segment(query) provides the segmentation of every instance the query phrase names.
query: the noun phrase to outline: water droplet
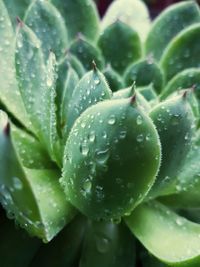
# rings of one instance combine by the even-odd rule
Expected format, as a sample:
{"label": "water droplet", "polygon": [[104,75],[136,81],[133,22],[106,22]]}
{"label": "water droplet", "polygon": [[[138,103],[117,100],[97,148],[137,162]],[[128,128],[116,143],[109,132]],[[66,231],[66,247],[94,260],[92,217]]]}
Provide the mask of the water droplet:
{"label": "water droplet", "polygon": [[136,121],[137,125],[141,125],[143,120],[141,116],[139,115],[138,114]]}
{"label": "water droplet", "polygon": [[87,143],[87,142],[84,141],[80,146],[80,152],[81,152],[83,156],[87,156],[89,152],[89,147]]}
{"label": "water droplet", "polygon": [[91,173],[93,176],[96,172],[96,164],[95,163],[91,161],[91,163],[90,161],[88,166]]}
{"label": "water droplet", "polygon": [[52,77],[49,77],[48,75],[47,80],[46,82],[48,87],[51,87],[53,85],[53,81]]}
{"label": "water droplet", "polygon": [[84,192],[88,194],[91,192],[92,184],[90,180],[91,179],[87,179],[84,181],[83,188]]}
{"label": "water droplet", "polygon": [[179,115],[174,115],[171,120],[172,125],[174,125],[174,126],[179,124],[180,119]]}
{"label": "water droplet", "polygon": [[122,131],[120,131],[119,137],[120,139],[124,139],[126,136],[127,132],[124,130]]}
{"label": "water droplet", "polygon": [[177,218],[176,220],[176,224],[180,226],[184,225],[183,224],[183,220],[181,218]]}
{"label": "water droplet", "polygon": [[111,115],[108,120],[108,124],[113,125],[115,124],[116,120],[115,115]]}
{"label": "water droplet", "polygon": [[101,202],[104,198],[105,196],[103,191],[103,187],[99,185],[97,185],[95,189],[96,194],[96,198],[97,202]]}
{"label": "water droplet", "polygon": [[107,138],[107,134],[106,131],[103,131],[102,136],[105,140]]}
{"label": "water droplet", "polygon": [[176,189],[179,193],[181,191],[181,187],[182,186],[178,185],[177,184]]}
{"label": "water droplet", "polygon": [[93,143],[94,142],[96,137],[95,132],[96,131],[91,131],[89,134],[89,138],[88,136],[89,141]]}
{"label": "water droplet", "polygon": [[18,48],[22,48],[23,44],[21,40],[21,38],[18,38],[17,44]]}
{"label": "water droplet", "polygon": [[104,237],[101,237],[97,236],[96,239],[96,244],[97,250],[101,253],[106,253],[109,249],[110,244],[108,243],[110,243],[108,239]]}
{"label": "water droplet", "polygon": [[23,188],[23,185],[21,180],[17,177],[13,177],[13,182],[15,189],[20,190]]}
{"label": "water droplet", "polygon": [[144,136],[143,138],[143,134],[141,134],[137,136],[137,141],[141,143],[142,141],[143,143]]}
{"label": "water droplet", "polygon": [[187,133],[184,138],[186,141],[189,139],[189,133]]}
{"label": "water droplet", "polygon": [[81,125],[82,128],[86,128],[84,127],[86,126],[84,122],[82,122]]}
{"label": "water droplet", "polygon": [[145,141],[149,141],[151,139],[151,135],[149,134],[147,134],[145,139],[147,140]]}
{"label": "water droplet", "polygon": [[108,148],[104,150],[101,150],[97,151],[95,157],[96,157],[96,161],[100,164],[102,165],[103,164],[108,160],[109,156],[109,150]]}

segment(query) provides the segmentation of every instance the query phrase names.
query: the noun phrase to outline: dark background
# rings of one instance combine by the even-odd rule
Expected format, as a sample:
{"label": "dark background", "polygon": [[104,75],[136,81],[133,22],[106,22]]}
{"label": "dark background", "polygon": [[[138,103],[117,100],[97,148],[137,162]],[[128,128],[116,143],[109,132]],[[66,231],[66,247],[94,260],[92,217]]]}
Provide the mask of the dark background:
{"label": "dark background", "polygon": [[[153,18],[157,16],[163,9],[172,4],[178,2],[182,2],[179,0],[144,0],[148,6],[150,11],[151,17]],[[101,17],[104,14],[107,8],[112,1],[113,0],[96,0],[99,10]],[[200,0],[197,0],[198,3],[200,3]]]}

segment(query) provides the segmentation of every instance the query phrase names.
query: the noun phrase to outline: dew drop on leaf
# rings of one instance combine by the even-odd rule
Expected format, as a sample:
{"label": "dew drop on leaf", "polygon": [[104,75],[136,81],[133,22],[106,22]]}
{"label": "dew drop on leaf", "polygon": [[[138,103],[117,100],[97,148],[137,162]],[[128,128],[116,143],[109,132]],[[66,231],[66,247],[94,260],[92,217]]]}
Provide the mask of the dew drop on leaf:
{"label": "dew drop on leaf", "polygon": [[102,165],[103,164],[105,164],[109,157],[109,150],[108,148],[104,150],[100,150],[96,152],[95,157],[97,162]]}
{"label": "dew drop on leaf", "polygon": [[97,236],[96,239],[96,244],[97,250],[101,253],[106,253],[109,249],[110,244],[108,243],[110,243],[108,239],[104,237],[101,237]]}
{"label": "dew drop on leaf", "polygon": [[143,134],[141,134],[137,136],[137,140],[139,143],[143,142],[144,138]]}
{"label": "dew drop on leaf", "polygon": [[114,125],[116,121],[115,115],[111,115],[108,120],[108,124],[110,125]]}
{"label": "dew drop on leaf", "polygon": [[13,177],[13,182],[15,189],[20,190],[23,188],[23,185],[21,181],[18,177]]}
{"label": "dew drop on leaf", "polygon": [[141,125],[142,123],[142,117],[139,115],[138,114],[136,121],[137,125]]}

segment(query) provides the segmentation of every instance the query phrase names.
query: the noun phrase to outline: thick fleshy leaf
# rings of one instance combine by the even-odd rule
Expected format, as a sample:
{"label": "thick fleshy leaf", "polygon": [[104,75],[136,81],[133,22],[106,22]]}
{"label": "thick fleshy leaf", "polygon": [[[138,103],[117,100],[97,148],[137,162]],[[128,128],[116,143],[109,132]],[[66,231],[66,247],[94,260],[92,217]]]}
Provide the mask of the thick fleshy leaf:
{"label": "thick fleshy leaf", "polygon": [[138,207],[130,216],[125,218],[126,223],[132,232],[146,248],[147,250],[160,260],[171,266],[188,267],[198,267],[200,264],[200,225],[189,221],[179,216],[166,207],[158,203],[154,202],[155,203],[144,204]]}
{"label": "thick fleshy leaf", "polygon": [[150,28],[151,23],[150,22],[150,18],[148,10],[145,4],[140,0],[116,0],[112,2],[103,18],[102,25],[103,30],[118,19],[129,25],[132,29],[136,30],[140,36],[142,41],[144,41],[145,40]]}
{"label": "thick fleshy leaf", "polygon": [[168,82],[160,96],[161,101],[162,100],[169,96],[171,94],[182,89],[193,88],[194,88],[194,92],[198,98],[200,104],[200,68],[190,68],[180,72],[175,76]]}
{"label": "thick fleshy leaf", "polygon": [[183,208],[199,208],[200,206],[200,200],[199,196],[200,188],[200,164],[199,166],[200,158],[200,132],[198,132],[197,136],[196,136],[194,144],[191,150],[186,159],[186,162],[181,171],[175,184],[173,194],[165,197],[160,198],[161,201],[171,206]]}
{"label": "thick fleshy leaf", "polygon": [[192,143],[192,139],[194,134],[195,124],[194,116],[189,103],[188,104],[186,92],[183,95],[170,98],[165,101],[160,103],[154,107],[150,113],[150,117],[151,117],[158,131],[161,143],[162,149],[162,161],[160,169],[158,175],[157,179],[150,193],[151,198],[153,196],[169,194],[174,190],[174,185],[179,174],[186,160],[187,155],[191,147]]}
{"label": "thick fleshy leaf", "polygon": [[96,222],[94,221],[89,223],[84,242],[81,256],[79,266],[82,267],[89,267],[93,266],[98,267],[104,266],[105,267],[120,267],[129,266],[134,267],[136,255],[135,254],[135,244],[134,239],[129,230],[125,226],[124,224],[114,224],[110,222]]}
{"label": "thick fleshy leaf", "polygon": [[67,79],[69,66],[70,66],[75,70],[79,77],[80,78],[85,74],[85,70],[80,61],[73,55],[68,51],[66,55],[58,64],[58,68],[56,86],[56,92],[57,96],[56,98],[56,102],[58,109],[59,113],[60,107],[60,103],[62,102],[63,96],[63,92],[65,91],[65,87]]}
{"label": "thick fleshy leaf", "polygon": [[53,163],[49,157],[49,156],[44,148],[36,138],[24,131],[12,125],[12,130],[11,132],[12,136],[13,144],[20,157],[22,165],[27,168],[30,169],[50,169],[55,168],[55,164]]}
{"label": "thick fleshy leaf", "polygon": [[70,40],[72,40],[76,37],[78,33],[82,33],[88,39],[94,42],[97,38],[99,34],[99,18],[97,10],[95,5],[93,1],[91,0],[69,0],[65,1],[57,0],[51,0],[51,1],[58,9],[61,13],[65,21],[67,27]]}
{"label": "thick fleshy leaf", "polygon": [[47,85],[42,93],[43,100],[42,103],[43,107],[42,105],[41,121],[40,123],[42,127],[42,131],[41,136],[47,139],[46,143],[49,148],[49,152],[53,160],[60,166],[62,165],[62,158],[61,141],[59,136],[58,135],[58,130],[57,117],[56,110],[57,112],[56,101],[56,80],[57,76],[56,63],[55,55],[52,53],[50,53],[49,59],[47,63],[46,69],[46,85]]}
{"label": "thick fleshy leaf", "polygon": [[165,49],[170,42],[178,33],[192,24],[200,22],[200,11],[198,5],[195,1],[183,1],[183,2],[171,6],[161,13],[154,22],[146,40],[145,46],[146,48],[146,54],[151,54],[155,59],[159,61]]}
{"label": "thick fleshy leaf", "polygon": [[94,69],[84,75],[77,85],[74,91],[69,104],[68,115],[68,121],[66,126],[64,130],[65,140],[71,128],[75,121],[80,115],[83,111],[84,111],[89,107],[97,103],[97,102],[112,98],[112,91],[111,91],[103,74],[97,69],[95,65],[94,64]]}
{"label": "thick fleshy leaf", "polygon": [[30,128],[30,124],[27,116],[25,110],[24,105],[20,96],[15,75],[15,68],[14,57],[15,53],[14,50],[15,48],[14,43],[15,37],[9,17],[6,9],[4,5],[2,0],[0,0],[0,18],[1,22],[0,33],[0,57],[1,61],[0,74],[0,98],[2,102],[17,119],[23,124]]}
{"label": "thick fleshy leaf", "polygon": [[99,46],[106,61],[106,62],[110,63],[113,68],[118,72],[123,73],[127,66],[141,57],[142,53],[141,42],[138,33],[130,27],[130,26],[118,20],[112,24],[107,27],[100,36],[98,42],[98,46]]}
{"label": "thick fleshy leaf", "polygon": [[64,54],[67,48],[68,44],[67,29],[66,29],[64,20],[59,12],[50,2],[41,0],[36,0],[30,5],[25,15],[24,21],[34,32],[38,38],[41,42],[41,46],[44,56],[46,62],[49,56],[50,50],[56,55],[56,59],[59,60]]}
{"label": "thick fleshy leaf", "polygon": [[165,75],[166,81],[168,81],[174,76],[181,71],[185,69],[199,67],[200,55],[200,46],[198,45],[200,41],[200,23],[197,23],[193,25],[180,32],[169,44],[166,48],[166,49],[161,59],[160,64],[163,70]]}
{"label": "thick fleshy leaf", "polygon": [[80,256],[80,252],[83,239],[84,231],[86,227],[86,222],[85,217],[77,216],[74,220],[61,231],[49,244],[45,244],[41,246],[34,258],[29,267],[42,267],[46,266],[51,267],[74,267],[78,261]]}
{"label": "thick fleshy leaf", "polygon": [[14,223],[13,221],[9,221],[8,219],[2,220],[1,218],[0,229],[0,233],[1,237],[0,242],[0,258],[1,266],[4,267],[17,267],[15,266],[25,267],[29,266],[30,263],[36,252],[41,245],[42,242],[38,239],[29,237],[26,232],[17,228]]}
{"label": "thick fleshy leaf", "polygon": [[29,5],[32,1],[33,0],[3,0],[7,8],[10,18],[12,22],[13,28],[17,27],[16,26],[16,17],[17,17],[23,18],[26,11]]}
{"label": "thick fleshy leaf", "polygon": [[117,91],[123,88],[124,88],[124,82],[121,76],[112,68],[110,64],[108,64],[104,70],[103,73],[112,91],[113,92]]}
{"label": "thick fleshy leaf", "polygon": [[101,51],[91,43],[84,38],[84,36],[80,35],[78,35],[78,36],[76,39],[71,45],[69,49],[71,53],[75,55],[80,61],[86,70],[90,70],[92,66],[92,63],[94,60],[100,70],[101,69],[102,69],[104,64],[102,56]]}
{"label": "thick fleshy leaf", "polygon": [[70,132],[66,145],[65,150],[63,175],[61,179],[61,183],[70,202],[90,218],[97,219],[117,219],[130,211],[143,200],[149,190],[154,182],[160,165],[160,159],[161,155],[159,138],[154,125],[146,113],[144,113],[133,95],[133,98],[116,100],[109,100],[100,102],[90,107],[77,119]]}
{"label": "thick fleshy leaf", "polygon": [[9,125],[5,113],[0,112],[0,125],[1,129],[0,136],[0,163],[1,161],[0,170],[0,202],[9,214],[12,214],[13,218],[24,228],[31,234],[43,239],[46,242],[50,241],[72,218],[74,214],[74,210],[70,204],[66,202],[64,194],[60,187],[58,180],[60,173],[56,170],[49,170],[45,169],[41,170],[29,169],[22,167],[18,151],[15,152],[13,145],[9,135]]}
{"label": "thick fleshy leaf", "polygon": [[56,92],[55,88],[56,78],[56,65],[54,53],[50,53],[49,59],[46,66],[44,63],[41,47],[41,43],[32,30],[21,22],[19,22],[19,28],[17,36],[16,49],[16,68],[19,87],[27,112],[34,127],[37,135],[40,139],[41,143],[45,145],[52,159],[61,165],[60,142],[57,134],[56,115],[56,108],[55,104]]}
{"label": "thick fleshy leaf", "polygon": [[128,86],[132,85],[134,81],[137,87],[140,87],[147,86],[152,83],[155,89],[158,94],[160,93],[164,85],[164,78],[162,70],[160,68],[154,60],[150,57],[142,60],[132,64],[126,69],[124,76],[125,84]]}
{"label": "thick fleshy leaf", "polygon": [[78,84],[79,80],[77,73],[75,72],[73,68],[69,66],[67,75],[67,79],[65,85],[62,99],[61,106],[61,115],[60,113],[61,120],[61,124],[62,128],[65,127],[68,122],[68,112],[70,108],[70,104],[71,98],[75,89],[77,84]]}

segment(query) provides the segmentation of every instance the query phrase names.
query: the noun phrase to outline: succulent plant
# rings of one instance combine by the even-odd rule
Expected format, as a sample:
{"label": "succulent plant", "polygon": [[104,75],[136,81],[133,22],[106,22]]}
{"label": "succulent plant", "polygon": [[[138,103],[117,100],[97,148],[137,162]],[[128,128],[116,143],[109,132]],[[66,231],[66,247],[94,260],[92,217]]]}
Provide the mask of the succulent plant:
{"label": "succulent plant", "polygon": [[110,267],[163,266],[200,267],[200,217],[198,213],[200,206],[200,134],[199,130],[200,106],[200,9],[194,1],[183,1],[168,8],[152,23],[145,5],[141,0],[117,0],[112,3],[101,21],[95,3],[90,0],[36,0],[32,1],[10,0],[0,0],[0,108],[0,201],[2,206],[0,216],[0,265],[4,267],[34,267],[38,266],[61,267],[96,267],[101,266]]}

